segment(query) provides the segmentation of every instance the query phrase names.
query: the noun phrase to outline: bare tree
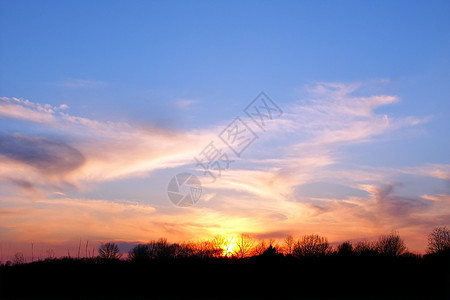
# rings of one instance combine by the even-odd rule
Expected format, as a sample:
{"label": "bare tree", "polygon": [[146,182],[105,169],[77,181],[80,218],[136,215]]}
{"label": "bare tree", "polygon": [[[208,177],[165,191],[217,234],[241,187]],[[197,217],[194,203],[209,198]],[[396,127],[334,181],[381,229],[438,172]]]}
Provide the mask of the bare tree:
{"label": "bare tree", "polygon": [[428,245],[427,252],[431,254],[432,253],[440,254],[445,253],[450,253],[450,230],[448,229],[444,226],[445,227],[435,227],[428,237]]}
{"label": "bare tree", "polygon": [[224,249],[228,243],[227,244],[227,239],[222,235],[219,234],[215,236],[212,241],[212,247],[215,253],[214,257],[215,256],[218,256],[227,255],[227,253],[224,253],[228,250],[226,249]]}
{"label": "bare tree", "polygon": [[254,255],[262,255],[266,250],[268,247],[268,246],[265,240],[261,240],[255,245],[254,250]]}
{"label": "bare tree", "polygon": [[353,252],[358,255],[362,255],[365,256],[370,255],[374,255],[378,254],[377,244],[375,242],[367,241],[360,241],[356,243],[353,248]]}
{"label": "bare tree", "polygon": [[195,243],[189,242],[184,242],[179,246],[181,246],[180,253],[179,257],[189,257],[194,256],[196,251],[195,247]]}
{"label": "bare tree", "polygon": [[253,246],[254,243],[251,237],[247,234],[241,234],[239,238],[236,240],[237,248],[235,252],[238,257],[242,258],[246,257],[251,253]]}
{"label": "bare tree", "polygon": [[178,244],[180,243],[174,243],[170,245],[171,251],[170,251],[174,259],[175,258],[179,258],[188,257],[193,255],[193,253],[192,249],[190,249],[188,245],[184,243]]}
{"label": "bare tree", "polygon": [[328,241],[326,237],[322,237],[316,234],[312,234],[310,235],[306,235],[301,238],[303,239],[298,240],[294,246],[293,251],[294,256],[300,257],[305,256],[321,256],[325,255],[329,247]]}
{"label": "bare tree", "polygon": [[195,256],[197,256],[203,258],[209,257],[209,252],[210,246],[208,241],[200,241],[193,243],[193,244],[195,251]]}
{"label": "bare tree", "polygon": [[13,260],[13,264],[16,265],[20,265],[25,263],[25,258],[23,253],[22,252],[18,252],[14,254]]}
{"label": "bare tree", "polygon": [[122,255],[117,244],[110,242],[100,246],[98,249],[99,257],[103,259],[113,260],[117,259],[121,259],[120,258]]}
{"label": "bare tree", "polygon": [[404,253],[407,249],[405,242],[400,237],[398,233],[396,232],[392,232],[392,233],[388,235],[384,235],[380,236],[377,242],[377,249],[379,253],[380,254],[388,256],[399,256]]}
{"label": "bare tree", "polygon": [[218,246],[218,245],[215,241],[211,241],[207,240],[205,241],[201,241],[194,244],[195,254],[197,256],[205,258],[216,257],[220,257],[223,253],[223,248]]}
{"label": "bare tree", "polygon": [[292,235],[288,235],[284,240],[285,248],[285,253],[289,255],[292,255],[293,248],[295,243],[294,239]]}
{"label": "bare tree", "polygon": [[158,259],[165,258],[171,258],[174,256],[173,249],[166,239],[165,238],[161,238],[156,241],[152,241],[148,244],[151,257],[154,258],[160,258]]}

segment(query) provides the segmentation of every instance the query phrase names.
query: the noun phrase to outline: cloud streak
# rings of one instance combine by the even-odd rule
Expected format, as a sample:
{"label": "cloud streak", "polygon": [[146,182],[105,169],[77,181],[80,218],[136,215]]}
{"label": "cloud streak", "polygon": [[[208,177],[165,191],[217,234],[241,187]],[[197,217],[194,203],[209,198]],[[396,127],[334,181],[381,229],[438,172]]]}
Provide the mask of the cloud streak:
{"label": "cloud streak", "polygon": [[42,105],[38,103],[34,103],[28,100],[23,100],[18,98],[14,98],[0,97],[0,117],[5,118],[16,119],[30,122],[48,124],[54,124],[56,120],[54,116],[56,107],[53,107],[49,105]]}

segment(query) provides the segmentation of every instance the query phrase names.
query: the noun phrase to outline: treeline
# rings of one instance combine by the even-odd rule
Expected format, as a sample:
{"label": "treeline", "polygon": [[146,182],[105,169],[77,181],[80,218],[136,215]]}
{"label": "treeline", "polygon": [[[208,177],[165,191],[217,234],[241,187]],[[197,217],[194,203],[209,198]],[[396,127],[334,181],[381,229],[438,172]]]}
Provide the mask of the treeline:
{"label": "treeline", "polygon": [[[288,256],[296,258],[332,256],[378,256],[397,257],[402,256],[421,257],[421,255],[409,252],[406,244],[397,232],[391,232],[390,234],[382,235],[375,241],[346,241],[332,247],[327,238],[316,234],[305,235],[297,239],[292,236],[288,236],[281,241],[270,240],[255,240],[245,233],[231,239],[221,235],[217,235],[213,239],[198,242],[170,243],[164,238],[137,245],[127,253],[122,253],[117,243],[112,242],[104,243],[97,249],[98,255],[85,257],[94,260],[116,260],[121,259],[136,262],[142,262],[157,259],[172,259],[193,257],[198,258],[246,258],[256,256]],[[450,230],[446,227],[436,227],[428,236],[428,244],[425,255],[450,255]],[[26,263],[23,254],[19,252],[14,255],[13,261],[8,261],[4,265],[17,265]],[[52,260],[56,259],[53,253],[44,260]],[[66,259],[71,257],[67,255]]]}
{"label": "treeline", "polygon": [[202,299],[394,299],[450,299],[450,231],[445,227],[437,227],[429,234],[427,254],[423,256],[410,253],[398,233],[394,232],[380,236],[376,241],[346,242],[331,246],[326,238],[315,234],[305,235],[297,239],[289,236],[278,242],[272,240],[258,241],[245,234],[231,240],[219,235],[208,241],[192,243],[169,243],[165,238],[137,245],[124,256],[116,243],[106,243],[100,246],[96,257],[82,258],[53,258],[32,263],[0,266],[0,299]]}
{"label": "treeline", "polygon": [[[168,243],[166,239],[161,239],[144,244],[136,245],[128,254],[127,259],[133,261],[143,261],[155,259],[181,258],[192,257],[208,258],[227,257],[242,258],[256,256],[290,256],[298,258],[306,257],[339,256],[386,256],[390,257],[409,256],[419,256],[408,251],[404,241],[396,231],[389,234],[380,236],[377,241],[363,241],[353,242],[347,241],[332,247],[327,238],[316,234],[305,235],[296,240],[291,236],[286,237],[281,244],[272,239],[255,241],[249,235],[243,234],[231,241],[220,235],[208,241],[181,243]],[[428,235],[428,245],[426,253],[436,255],[450,254],[450,230],[445,227],[437,227]],[[118,246],[113,243],[105,243],[98,249],[100,259],[119,259],[122,255]]]}

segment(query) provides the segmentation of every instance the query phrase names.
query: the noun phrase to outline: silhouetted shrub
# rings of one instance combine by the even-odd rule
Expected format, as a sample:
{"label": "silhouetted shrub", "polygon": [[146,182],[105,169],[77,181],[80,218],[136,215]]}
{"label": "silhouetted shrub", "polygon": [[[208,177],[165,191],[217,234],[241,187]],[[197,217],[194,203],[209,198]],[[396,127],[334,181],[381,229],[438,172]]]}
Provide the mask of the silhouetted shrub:
{"label": "silhouetted shrub", "polygon": [[109,242],[111,243],[106,243],[100,246],[98,250],[99,256],[99,258],[107,260],[115,260],[120,259],[121,255],[120,250],[117,244],[113,243]]}
{"label": "silhouetted shrub", "polygon": [[348,241],[347,241],[340,244],[337,247],[337,252],[339,255],[348,256],[353,254],[353,245]]}

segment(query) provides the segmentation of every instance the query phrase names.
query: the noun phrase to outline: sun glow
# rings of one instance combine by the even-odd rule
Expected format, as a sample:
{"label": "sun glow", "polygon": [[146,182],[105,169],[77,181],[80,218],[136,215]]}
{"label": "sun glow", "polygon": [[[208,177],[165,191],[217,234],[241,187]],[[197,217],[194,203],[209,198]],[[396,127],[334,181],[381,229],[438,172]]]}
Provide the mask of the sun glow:
{"label": "sun glow", "polygon": [[238,247],[235,237],[229,236],[230,237],[225,237],[222,243],[222,250],[223,248],[222,256],[230,257],[231,256],[237,253]]}

